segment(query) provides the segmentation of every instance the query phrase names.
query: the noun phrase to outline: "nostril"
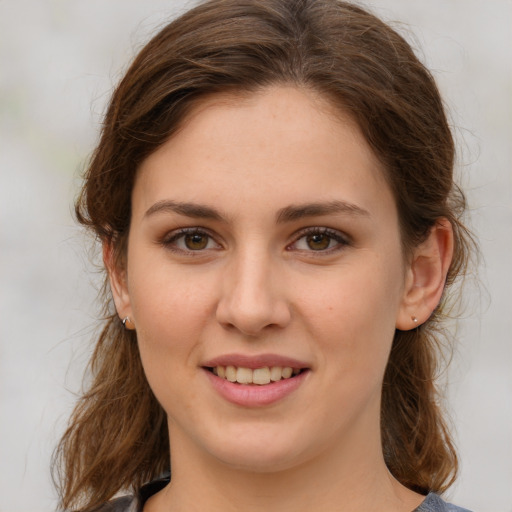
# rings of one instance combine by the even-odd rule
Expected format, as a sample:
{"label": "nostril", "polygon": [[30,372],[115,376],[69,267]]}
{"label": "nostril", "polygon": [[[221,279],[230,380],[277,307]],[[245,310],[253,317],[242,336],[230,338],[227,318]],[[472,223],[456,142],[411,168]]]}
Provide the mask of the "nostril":
{"label": "nostril", "polygon": [[[251,279],[244,274],[237,280],[235,275],[227,278],[227,290],[218,303],[216,311],[216,319],[226,330],[239,332],[250,337],[259,337],[263,331],[268,332],[268,328],[284,328],[290,323],[291,315],[287,302],[275,292],[269,284],[269,274],[261,272],[262,277],[259,281],[255,278]],[[235,282],[229,288],[228,283]]]}

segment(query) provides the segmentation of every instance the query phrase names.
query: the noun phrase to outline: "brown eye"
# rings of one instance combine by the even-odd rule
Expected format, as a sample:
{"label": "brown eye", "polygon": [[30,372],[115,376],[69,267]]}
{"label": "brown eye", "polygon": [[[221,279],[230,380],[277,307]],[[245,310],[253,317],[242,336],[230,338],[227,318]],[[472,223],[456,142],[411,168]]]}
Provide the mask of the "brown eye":
{"label": "brown eye", "polygon": [[192,250],[201,250],[206,248],[208,244],[209,238],[206,234],[192,233],[193,234],[188,234],[184,236],[184,242],[187,249]]}
{"label": "brown eye", "polygon": [[350,245],[348,237],[338,230],[322,227],[311,227],[303,230],[292,244],[286,247],[288,251],[299,251],[303,253],[318,253],[319,256],[337,253]]}
{"label": "brown eye", "polygon": [[172,232],[161,241],[162,245],[167,249],[173,252],[192,255],[192,253],[200,254],[204,251],[217,250],[222,248],[216,241],[214,237],[207,232],[197,228],[186,228]]}
{"label": "brown eye", "polygon": [[325,234],[317,233],[315,234],[311,234],[306,237],[306,242],[308,246],[311,250],[323,250],[327,249],[330,245],[332,238]]}

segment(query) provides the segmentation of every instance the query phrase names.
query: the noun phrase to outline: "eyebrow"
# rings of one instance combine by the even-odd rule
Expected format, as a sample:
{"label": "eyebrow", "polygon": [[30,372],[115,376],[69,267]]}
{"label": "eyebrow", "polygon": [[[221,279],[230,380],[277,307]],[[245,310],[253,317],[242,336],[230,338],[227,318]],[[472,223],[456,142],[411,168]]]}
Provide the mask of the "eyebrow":
{"label": "eyebrow", "polygon": [[[298,205],[290,205],[279,210],[276,216],[276,223],[284,223],[296,221],[308,217],[316,217],[335,214],[345,214],[357,216],[370,216],[368,211],[354,204],[344,201],[334,200],[336,201],[307,203]],[[161,200],[154,204],[145,212],[144,217],[148,217],[160,213],[176,213],[187,217],[220,221],[226,222],[226,217],[214,208],[206,205],[188,202],[181,202],[170,200]]]}
{"label": "eyebrow", "polygon": [[171,200],[161,200],[154,204],[145,212],[144,217],[148,217],[158,213],[176,213],[188,217],[223,221],[226,219],[215,209],[208,206],[194,203],[184,202],[179,202]]}
{"label": "eyebrow", "polygon": [[334,201],[326,202],[310,203],[299,205],[290,205],[278,211],[277,218],[277,223],[283,223],[290,222],[302,219],[308,217],[315,217],[336,214],[346,214],[356,216],[370,217],[370,213],[366,210],[354,204],[343,201],[336,200]]}

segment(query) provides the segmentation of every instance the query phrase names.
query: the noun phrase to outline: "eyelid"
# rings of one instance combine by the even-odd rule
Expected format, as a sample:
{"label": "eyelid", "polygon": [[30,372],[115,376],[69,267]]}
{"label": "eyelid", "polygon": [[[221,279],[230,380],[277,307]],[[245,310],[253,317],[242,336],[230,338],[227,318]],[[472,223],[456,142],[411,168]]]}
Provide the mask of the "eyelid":
{"label": "eyelid", "polygon": [[292,250],[293,245],[306,236],[320,234],[325,235],[339,243],[334,247],[323,250],[302,250],[298,249],[298,251],[321,256],[333,253],[342,250],[346,247],[352,245],[352,241],[350,237],[341,231],[335,229],[322,226],[312,226],[300,230],[293,235],[293,241],[287,245],[286,250]]}
{"label": "eyelid", "polygon": [[[286,250],[312,254],[320,256],[327,255],[337,252],[353,244],[350,236],[339,230],[323,226],[311,226],[298,230],[292,237],[292,241],[286,245]],[[193,226],[179,228],[169,231],[158,240],[158,243],[168,250],[178,254],[198,257],[210,251],[214,251],[222,249],[223,245],[219,240],[219,236],[213,233],[208,229],[201,226]],[[295,249],[293,246],[306,236],[317,235],[325,235],[338,243],[334,246],[323,250],[313,250]],[[199,234],[208,237],[217,247],[194,250],[180,248],[175,244],[179,239],[187,235]]]}
{"label": "eyelid", "polygon": [[[209,251],[221,249],[222,247],[217,238],[211,231],[200,226],[188,227],[178,228],[168,232],[158,241],[162,246],[168,250],[179,254],[183,254],[197,257]],[[186,235],[193,235],[198,234],[206,236],[216,244],[216,248],[208,248],[197,250],[189,250],[180,248],[175,245],[175,242]]]}

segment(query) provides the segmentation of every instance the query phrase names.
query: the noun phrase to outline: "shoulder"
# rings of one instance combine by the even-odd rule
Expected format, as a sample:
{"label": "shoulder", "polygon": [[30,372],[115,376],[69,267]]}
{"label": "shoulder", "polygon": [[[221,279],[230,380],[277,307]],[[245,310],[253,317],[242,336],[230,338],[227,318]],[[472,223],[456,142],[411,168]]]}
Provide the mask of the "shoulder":
{"label": "shoulder", "polygon": [[95,509],[93,512],[140,512],[142,509],[139,504],[139,501],[136,496],[125,496],[116,498],[106,503]]}
{"label": "shoulder", "polygon": [[425,499],[422,503],[414,512],[470,512],[469,510],[450,504],[446,502],[438,495],[434,493],[429,493]]}
{"label": "shoulder", "polygon": [[149,498],[167,485],[170,480],[169,475],[146,484],[134,494],[115,498],[95,509],[93,512],[142,512],[145,503]]}

